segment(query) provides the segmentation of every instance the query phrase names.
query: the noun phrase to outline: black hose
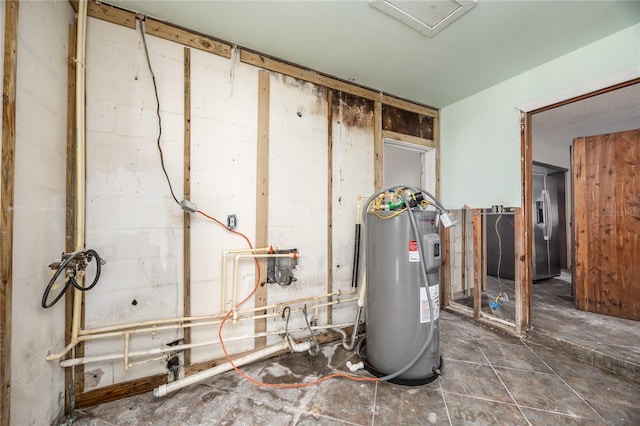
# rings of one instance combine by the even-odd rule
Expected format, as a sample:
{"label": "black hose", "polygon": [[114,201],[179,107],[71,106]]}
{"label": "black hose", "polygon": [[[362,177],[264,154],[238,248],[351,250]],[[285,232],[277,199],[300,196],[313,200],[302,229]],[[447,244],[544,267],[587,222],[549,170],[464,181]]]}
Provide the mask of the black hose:
{"label": "black hose", "polygon": [[[72,286],[81,291],[88,291],[95,287],[100,277],[101,273],[102,259],[95,250],[91,249],[84,251],[77,251],[69,254],[69,256],[61,263],[45,288],[41,302],[41,306],[46,309],[51,307],[59,301],[71,285]],[[81,269],[85,269],[88,263],[95,257],[96,263],[96,274],[91,284],[87,287],[83,287],[79,284],[77,282],[75,278],[77,274],[78,266],[66,281],[64,287],[51,303],[46,303],[54,284],[62,272],[66,270],[68,266],[73,260],[79,256],[86,257],[86,264],[82,265]]]}
{"label": "black hose", "polygon": [[353,288],[357,287],[358,283],[359,268],[360,254],[360,245],[361,227],[361,223],[356,223],[355,228],[354,254],[353,268],[352,277],[352,284],[351,284]]}

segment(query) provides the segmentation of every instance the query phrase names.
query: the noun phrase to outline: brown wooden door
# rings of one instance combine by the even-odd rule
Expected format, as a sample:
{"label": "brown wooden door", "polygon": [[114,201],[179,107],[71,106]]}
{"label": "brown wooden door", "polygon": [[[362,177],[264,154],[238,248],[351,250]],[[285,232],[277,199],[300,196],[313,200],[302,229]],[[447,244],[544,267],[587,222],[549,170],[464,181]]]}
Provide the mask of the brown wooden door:
{"label": "brown wooden door", "polygon": [[640,129],[630,131],[573,139],[573,212],[574,270],[573,276],[577,309],[631,319],[640,320]]}

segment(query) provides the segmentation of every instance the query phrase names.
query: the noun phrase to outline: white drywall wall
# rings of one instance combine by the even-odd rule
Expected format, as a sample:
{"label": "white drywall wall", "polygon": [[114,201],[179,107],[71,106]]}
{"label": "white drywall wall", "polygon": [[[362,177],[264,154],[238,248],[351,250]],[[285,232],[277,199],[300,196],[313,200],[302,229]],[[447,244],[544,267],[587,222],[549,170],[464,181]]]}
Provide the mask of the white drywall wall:
{"label": "white drywall wall", "polygon": [[[248,65],[192,49],[191,54],[191,200],[202,210],[225,224],[227,215],[235,214],[237,218],[237,231],[246,235],[253,244],[255,237],[256,207],[255,201],[258,100],[258,70]],[[195,214],[191,216],[191,305],[192,315],[204,315],[222,312],[221,301],[222,270],[221,257],[223,250],[247,249],[249,245],[241,238],[203,216]],[[239,271],[243,291],[255,284],[255,268],[252,260],[242,260]],[[192,349],[192,361],[196,362],[223,356],[218,345]],[[192,341],[217,340],[217,325],[192,329]],[[224,307],[231,308],[234,257],[229,255],[227,265],[227,288]],[[228,342],[227,349],[232,352],[242,351],[253,348],[253,338],[237,342]],[[253,332],[253,323],[246,321],[233,325],[235,333],[249,334]],[[244,307],[253,307],[252,298]],[[225,336],[229,336],[229,324],[225,330]]]}
{"label": "white drywall wall", "polygon": [[[191,200],[200,209],[226,224],[226,215],[237,214],[237,230],[254,243],[257,217],[268,214],[268,243],[281,249],[296,248],[301,252],[294,283],[286,287],[269,284],[267,304],[286,304],[291,300],[322,295],[327,292],[329,231],[333,236],[333,290],[350,291],[356,195],[368,195],[373,190],[373,106],[366,119],[342,124],[340,111],[334,111],[333,134],[333,227],[328,229],[328,128],[327,89],[270,72],[269,128],[269,204],[267,212],[256,212],[257,129],[258,115],[258,68],[191,48]],[[158,126],[155,97],[139,31],[90,18],[87,53],[87,247],[94,248],[107,260],[99,285],[87,293],[86,326],[91,328],[132,322],[180,317],[183,310],[183,213],[171,196],[162,170],[157,145]],[[196,212],[191,215],[191,315],[217,315],[232,306],[234,257],[228,257],[225,301],[221,298],[223,251],[248,248],[245,240]],[[184,49],[182,45],[146,35],[159,92],[164,162],[178,200],[183,199],[183,158]],[[166,374],[166,360],[156,360],[124,371],[122,358],[113,361],[89,363],[85,368],[86,390],[156,374]],[[161,347],[183,336],[180,331],[173,330],[132,336],[129,350]],[[249,259],[240,261],[238,273],[238,301],[244,299],[256,285],[255,263]],[[85,356],[122,353],[124,339],[119,337],[85,343]],[[254,333],[253,321],[226,322],[223,335],[229,340]],[[192,363],[223,356],[219,344],[191,350]],[[192,342],[217,341],[218,324],[192,329]],[[355,302],[341,304],[334,309],[334,323],[354,321]],[[230,341],[225,345],[230,354],[253,349],[254,339]],[[268,332],[283,331],[284,323],[278,315],[267,319]],[[304,318],[298,313],[291,316],[291,328],[304,326]],[[327,309],[318,309],[318,324],[327,324]],[[240,310],[253,308],[252,297]],[[309,301],[309,312],[314,315],[314,301]],[[277,314],[278,309],[269,309],[267,314]]]}
{"label": "white drywall wall", "polygon": [[[85,295],[85,327],[92,328],[123,323],[182,316],[182,264],[183,212],[173,199],[161,167],[157,139],[159,131],[155,94],[140,32],[90,18],[88,25],[87,50],[87,194],[86,247],[95,249],[106,261],[99,284]],[[183,48],[173,43],[147,36],[150,57],[157,84],[162,122],[161,142],[166,169],[176,196],[180,201],[183,191]],[[86,366],[85,377],[91,379],[85,389],[148,375],[163,368],[163,361],[158,361],[124,372],[120,361]],[[131,350],[163,345],[179,338],[179,332],[171,331],[132,336],[130,342]],[[85,356],[121,351],[123,338],[104,341],[90,341],[85,344]]]}
{"label": "white drywall wall", "polygon": [[450,208],[459,208],[466,204],[475,208],[501,204],[508,206],[521,206],[520,114],[516,106],[576,87],[621,71],[640,66],[640,23],[619,32],[501,83],[441,110],[441,188],[444,205]]}
{"label": "white drywall wall", "polygon": [[[358,205],[358,197],[362,197],[361,204],[374,192],[374,163],[373,142],[374,138],[373,125],[373,114],[363,116],[358,125],[350,125],[351,121],[345,118],[348,113],[348,106],[344,105],[346,99],[339,93],[335,92],[332,129],[333,172],[332,191],[332,258],[333,291],[351,292],[354,255],[355,228]],[[334,306],[334,323],[350,322],[354,320],[354,312],[352,304],[342,304]],[[362,285],[364,274],[364,262],[360,258],[359,285]],[[361,254],[364,246],[365,228],[361,228]],[[340,297],[344,299],[359,296],[359,286],[354,294]],[[362,215],[357,219],[362,223]]]}
{"label": "white drywall wall", "polygon": [[[64,370],[55,363],[44,360],[48,352],[60,350],[64,344],[64,302],[45,310],[40,305],[44,289],[51,276],[48,265],[65,250],[65,211],[67,116],[67,69],[69,24],[73,23],[73,11],[67,2],[45,1],[28,1],[19,4],[17,59],[15,183],[14,211],[12,329],[11,352],[11,424],[19,425],[36,424],[50,424],[64,409]],[[4,23],[4,3],[2,18]]]}

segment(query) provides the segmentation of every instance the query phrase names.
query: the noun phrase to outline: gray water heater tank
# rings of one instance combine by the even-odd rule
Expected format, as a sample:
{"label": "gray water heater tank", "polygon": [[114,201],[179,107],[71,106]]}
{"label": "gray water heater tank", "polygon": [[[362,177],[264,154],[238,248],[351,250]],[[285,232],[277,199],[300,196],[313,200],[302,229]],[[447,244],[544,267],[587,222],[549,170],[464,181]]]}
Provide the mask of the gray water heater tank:
{"label": "gray water heater tank", "polygon": [[414,213],[423,247],[429,281],[429,291],[427,292],[420,266],[422,260],[408,212],[386,211],[369,212],[367,216],[366,233],[366,277],[367,281],[366,318],[366,345],[365,366],[369,372],[379,377],[395,373],[407,365],[423,347],[428,337],[430,317],[427,296],[432,298],[434,309],[433,338],[428,348],[411,368],[390,382],[405,385],[419,385],[431,382],[438,377],[441,366],[439,346],[439,274],[441,262],[441,247],[438,231],[437,212],[415,209]]}

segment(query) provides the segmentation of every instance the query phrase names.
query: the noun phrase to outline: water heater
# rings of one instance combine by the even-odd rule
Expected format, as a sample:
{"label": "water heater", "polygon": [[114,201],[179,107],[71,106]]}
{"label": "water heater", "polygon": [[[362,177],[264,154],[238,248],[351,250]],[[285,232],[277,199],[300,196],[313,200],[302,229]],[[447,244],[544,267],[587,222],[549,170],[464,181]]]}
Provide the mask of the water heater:
{"label": "water heater", "polygon": [[437,378],[442,367],[439,345],[439,277],[441,262],[441,246],[439,234],[439,213],[416,203],[407,209],[408,203],[399,203],[397,197],[391,197],[388,203],[378,203],[372,208],[367,209],[365,233],[367,294],[366,301],[366,336],[363,358],[367,370],[380,378],[406,369],[388,382],[405,385],[421,385],[432,381]]}

